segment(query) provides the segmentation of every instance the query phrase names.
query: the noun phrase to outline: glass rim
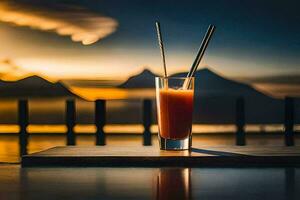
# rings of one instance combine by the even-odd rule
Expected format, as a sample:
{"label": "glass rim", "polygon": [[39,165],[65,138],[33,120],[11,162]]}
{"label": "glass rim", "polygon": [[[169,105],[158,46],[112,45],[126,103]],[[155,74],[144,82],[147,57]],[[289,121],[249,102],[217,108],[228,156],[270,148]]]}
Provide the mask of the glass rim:
{"label": "glass rim", "polygon": [[156,76],[155,79],[173,79],[177,80],[175,79],[179,80],[192,79],[192,80],[196,78],[194,77],[178,77],[180,76],[176,77],[171,76],[173,77],[166,77]]}

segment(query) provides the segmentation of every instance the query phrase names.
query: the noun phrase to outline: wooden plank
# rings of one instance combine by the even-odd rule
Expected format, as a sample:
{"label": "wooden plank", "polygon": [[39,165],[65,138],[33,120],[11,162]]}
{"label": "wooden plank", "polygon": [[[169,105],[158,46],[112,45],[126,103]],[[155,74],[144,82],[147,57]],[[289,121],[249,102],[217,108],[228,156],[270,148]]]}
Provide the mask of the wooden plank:
{"label": "wooden plank", "polygon": [[69,146],[67,147],[56,147],[41,152],[23,156],[22,159],[22,167],[58,166],[117,166],[147,167],[158,166],[175,166],[198,167],[205,167],[209,166],[214,167],[233,167],[252,166],[256,167],[265,166],[296,166],[300,165],[300,147],[296,146],[292,147],[274,146],[263,147],[259,146],[233,146],[203,147],[195,147],[190,151],[160,151],[157,146],[122,147],[118,146],[81,146]]}
{"label": "wooden plank", "polygon": [[95,103],[95,125],[97,129],[96,134],[96,145],[104,146],[106,143],[106,135],[104,131],[104,127],[106,123],[106,101],[104,100],[96,100]]}
{"label": "wooden plank", "polygon": [[67,141],[67,145],[74,145],[76,144],[76,140],[75,136],[74,129],[76,122],[76,109],[75,100],[71,99],[66,101],[66,111],[65,109],[66,115],[65,117],[67,129],[66,137]]}
{"label": "wooden plank", "polygon": [[284,122],[285,132],[285,144],[288,146],[294,146],[294,99],[290,97],[286,97],[285,100],[285,118]]}
{"label": "wooden plank", "polygon": [[152,144],[151,137],[151,132],[150,128],[152,124],[152,101],[149,99],[145,99],[143,102],[143,124],[144,128],[143,137],[143,145],[148,146]]}
{"label": "wooden plank", "polygon": [[245,101],[243,97],[238,97],[236,101],[236,125],[237,129],[236,136],[236,145],[243,146],[247,145],[246,144],[245,127],[246,123],[245,118]]}
{"label": "wooden plank", "polygon": [[18,123],[20,128],[19,133],[19,142],[20,156],[26,155],[27,153],[28,136],[27,127],[29,123],[28,106],[28,100],[19,100],[18,103]]}

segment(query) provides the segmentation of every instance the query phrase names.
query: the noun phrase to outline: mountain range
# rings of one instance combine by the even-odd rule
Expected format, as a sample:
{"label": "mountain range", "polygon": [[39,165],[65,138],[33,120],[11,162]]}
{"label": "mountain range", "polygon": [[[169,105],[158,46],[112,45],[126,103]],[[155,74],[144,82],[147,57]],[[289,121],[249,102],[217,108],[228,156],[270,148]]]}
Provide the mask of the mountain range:
{"label": "mountain range", "polygon": [[20,98],[25,97],[23,98],[34,97],[77,97],[76,95],[69,91],[69,89],[64,86],[61,82],[52,83],[38,76],[34,75],[17,81],[6,81],[0,80],[0,97],[15,98]]}
{"label": "mountain range", "polygon": [[[258,91],[250,85],[235,81],[227,79],[207,68],[199,69],[195,74],[195,91],[196,95],[205,96],[268,96],[263,93]],[[120,85],[118,86],[121,88],[131,89],[138,88],[155,88],[155,77],[160,76],[156,74],[145,68],[142,72],[129,78],[129,79]],[[187,72],[173,74],[169,77],[187,77]]]}
{"label": "mountain range", "polygon": [[138,74],[128,78],[125,82],[118,86],[121,88],[128,88],[126,89],[135,88],[155,88],[155,80],[154,82],[155,77],[160,76],[156,74],[155,74],[148,69],[144,69],[141,73]]}

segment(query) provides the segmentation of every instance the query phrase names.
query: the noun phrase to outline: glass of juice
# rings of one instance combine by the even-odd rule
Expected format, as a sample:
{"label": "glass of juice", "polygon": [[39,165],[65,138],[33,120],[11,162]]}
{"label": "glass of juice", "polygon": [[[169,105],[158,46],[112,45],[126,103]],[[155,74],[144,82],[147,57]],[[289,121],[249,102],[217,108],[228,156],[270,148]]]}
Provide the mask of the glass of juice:
{"label": "glass of juice", "polygon": [[156,93],[157,115],[158,125],[159,129],[158,134],[160,149],[165,150],[188,150],[191,148],[192,140],[192,123],[193,109],[194,87],[194,77],[187,78],[185,77],[155,77],[156,89]]}

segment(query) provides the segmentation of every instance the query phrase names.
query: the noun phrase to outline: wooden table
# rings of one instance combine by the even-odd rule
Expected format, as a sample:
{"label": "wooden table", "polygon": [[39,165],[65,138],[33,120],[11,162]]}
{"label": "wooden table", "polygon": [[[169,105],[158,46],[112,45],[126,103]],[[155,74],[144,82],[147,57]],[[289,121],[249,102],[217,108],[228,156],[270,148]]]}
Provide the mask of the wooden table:
{"label": "wooden table", "polygon": [[40,152],[28,155],[22,157],[22,167],[37,167],[44,166],[48,167],[57,166],[84,166],[88,167],[101,166],[118,167],[122,166],[133,167],[175,166],[179,167],[239,167],[290,166],[300,166],[300,147],[296,146],[291,147],[279,146],[214,146],[207,146],[195,147],[190,151],[160,151],[157,146],[134,146],[130,147],[112,146],[68,146],[66,147],[56,147]]}

